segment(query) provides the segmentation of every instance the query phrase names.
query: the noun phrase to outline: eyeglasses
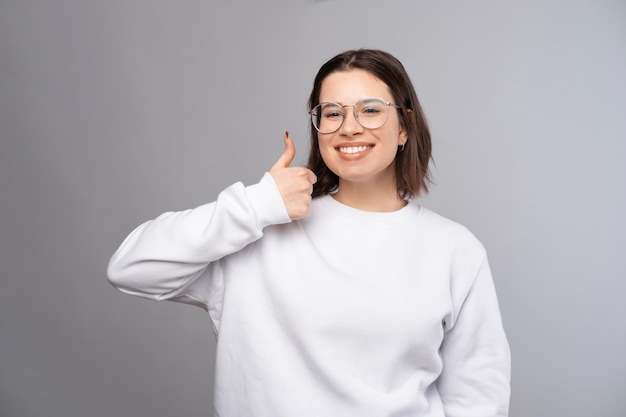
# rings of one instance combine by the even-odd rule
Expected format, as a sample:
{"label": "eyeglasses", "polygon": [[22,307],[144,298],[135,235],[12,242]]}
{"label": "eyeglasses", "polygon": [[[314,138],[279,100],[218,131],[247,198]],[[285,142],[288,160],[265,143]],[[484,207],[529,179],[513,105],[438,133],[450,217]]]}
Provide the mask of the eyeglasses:
{"label": "eyeglasses", "polygon": [[323,134],[328,134],[333,133],[339,130],[345,121],[345,113],[344,108],[349,107],[353,107],[354,111],[354,117],[361,126],[368,129],[376,129],[382,127],[387,122],[389,114],[389,107],[401,108],[402,107],[379,98],[366,98],[353,105],[343,105],[333,102],[325,102],[319,104],[309,111],[312,123],[316,130]]}

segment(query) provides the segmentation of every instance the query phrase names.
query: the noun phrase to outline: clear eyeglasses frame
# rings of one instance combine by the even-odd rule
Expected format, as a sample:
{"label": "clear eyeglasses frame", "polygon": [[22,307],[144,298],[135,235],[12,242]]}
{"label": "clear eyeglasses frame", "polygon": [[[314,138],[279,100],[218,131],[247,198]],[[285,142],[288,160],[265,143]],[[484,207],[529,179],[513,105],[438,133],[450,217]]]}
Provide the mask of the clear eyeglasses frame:
{"label": "clear eyeglasses frame", "polygon": [[308,112],[311,117],[312,124],[319,133],[326,134],[330,134],[338,131],[342,126],[345,120],[346,113],[344,109],[352,106],[355,119],[363,128],[370,129],[376,129],[385,125],[389,116],[389,107],[400,108],[402,107],[377,97],[373,97],[361,100],[353,105],[343,105],[339,103],[331,102],[324,102],[317,105]]}

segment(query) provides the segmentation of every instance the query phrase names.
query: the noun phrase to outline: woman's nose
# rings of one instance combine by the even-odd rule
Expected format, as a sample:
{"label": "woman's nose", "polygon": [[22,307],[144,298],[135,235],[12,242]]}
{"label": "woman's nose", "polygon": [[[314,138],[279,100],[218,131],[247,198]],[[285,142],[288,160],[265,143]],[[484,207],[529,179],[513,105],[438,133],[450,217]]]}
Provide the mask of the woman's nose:
{"label": "woman's nose", "polygon": [[353,135],[362,132],[363,128],[358,121],[355,115],[354,108],[346,109],[343,123],[340,129],[340,133],[348,135]]}

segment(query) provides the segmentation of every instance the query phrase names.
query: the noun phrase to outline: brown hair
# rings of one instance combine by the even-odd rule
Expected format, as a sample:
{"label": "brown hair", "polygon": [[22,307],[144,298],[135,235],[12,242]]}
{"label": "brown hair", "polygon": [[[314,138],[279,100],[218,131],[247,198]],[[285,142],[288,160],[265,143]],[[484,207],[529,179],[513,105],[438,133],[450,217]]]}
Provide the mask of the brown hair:
{"label": "brown hair", "polygon": [[[392,93],[395,103],[402,107],[398,109],[401,126],[406,130],[408,138],[403,150],[398,150],[395,161],[397,188],[399,196],[404,199],[416,196],[423,192],[428,192],[427,182],[431,181],[428,165],[431,158],[431,141],[429,129],[415,90],[407,73],[400,61],[388,53],[380,50],[360,49],[344,52],[332,58],[321,67],[316,76],[308,104],[310,109],[319,104],[319,97],[322,83],[327,76],[334,72],[358,69],[367,71],[386,84]],[[313,197],[330,193],[338,187],[339,178],[326,165],[321,156],[316,131],[311,123],[311,147],[307,166],[316,174],[318,180],[313,189]]]}

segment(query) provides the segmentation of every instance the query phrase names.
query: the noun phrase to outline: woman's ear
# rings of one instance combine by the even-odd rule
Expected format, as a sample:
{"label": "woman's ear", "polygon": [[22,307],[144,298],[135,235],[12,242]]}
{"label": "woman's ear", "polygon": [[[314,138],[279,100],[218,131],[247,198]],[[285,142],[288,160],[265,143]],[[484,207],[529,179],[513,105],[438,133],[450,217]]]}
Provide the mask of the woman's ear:
{"label": "woman's ear", "polygon": [[398,141],[398,146],[403,146],[407,143],[408,139],[408,135],[405,129],[403,129],[400,133]]}
{"label": "woman's ear", "polygon": [[[408,134],[406,126],[405,127],[403,122],[399,138],[399,146],[401,146],[405,145],[408,140]],[[411,109],[406,109],[407,114],[411,117],[413,112]]]}

